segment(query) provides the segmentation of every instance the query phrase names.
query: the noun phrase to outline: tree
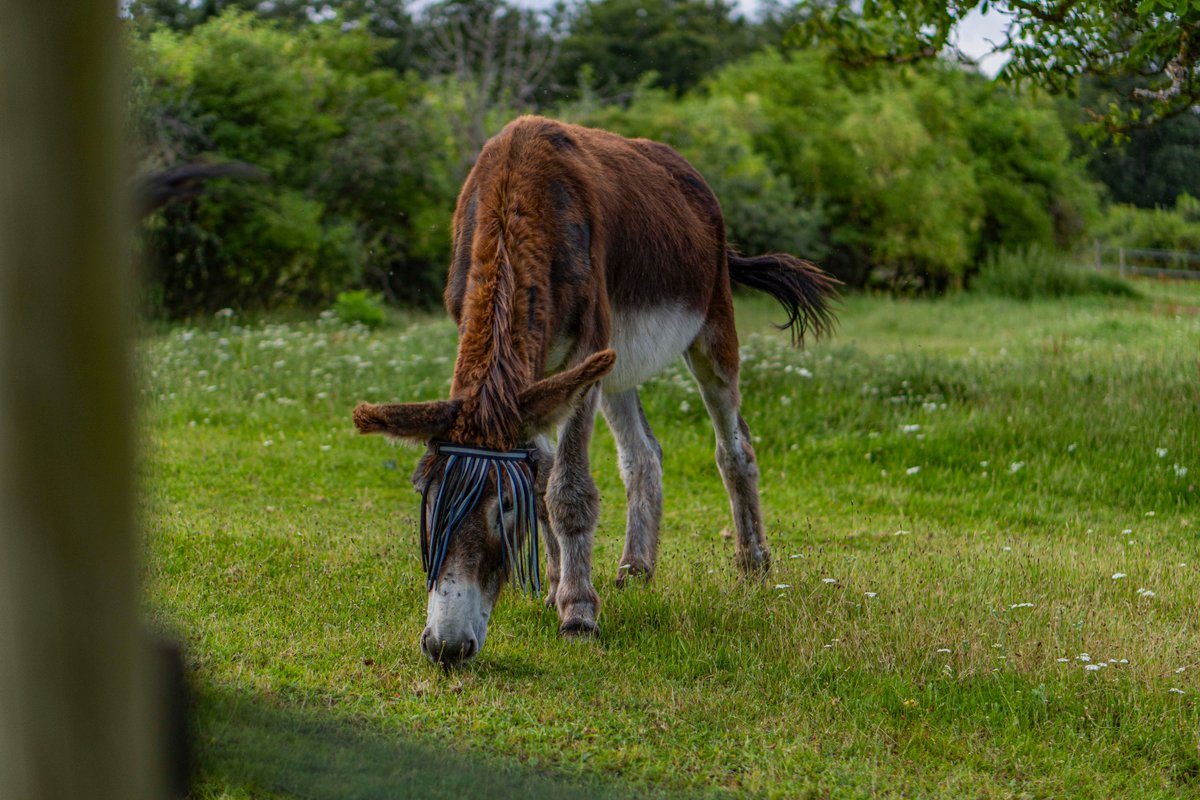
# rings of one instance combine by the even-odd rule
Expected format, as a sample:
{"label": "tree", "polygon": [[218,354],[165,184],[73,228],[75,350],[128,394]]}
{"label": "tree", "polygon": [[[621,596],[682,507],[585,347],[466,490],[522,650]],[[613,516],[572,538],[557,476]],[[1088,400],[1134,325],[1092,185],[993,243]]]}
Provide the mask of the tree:
{"label": "tree", "polygon": [[695,85],[713,70],[749,52],[752,42],[749,28],[742,17],[733,18],[733,5],[723,0],[666,0],[662,2],[645,2],[641,0],[590,0],[578,8],[563,46],[561,63],[557,73],[560,84],[571,87],[578,83],[580,71],[587,67],[598,91],[609,97],[631,92],[643,74],[653,72],[656,76],[652,85],[680,93]]}
{"label": "tree", "polygon": [[558,58],[562,17],[561,8],[540,12],[519,8],[502,0],[447,0],[430,6],[419,23],[427,70],[452,81],[461,102],[447,104],[446,111],[454,117],[460,177],[464,177],[490,133],[489,119],[498,108],[506,111],[525,110],[535,106],[539,94],[544,90]]}
{"label": "tree", "polygon": [[[1113,201],[1148,208],[1172,206],[1181,193],[1200,198],[1200,115],[1186,112],[1152,126],[1127,130],[1120,143],[1079,140],[1076,150],[1087,160],[1092,176],[1106,185]],[[1087,107],[1104,107],[1115,97],[1127,96],[1138,82],[1127,78],[1114,85],[1086,78],[1082,83],[1079,99]],[[1064,117],[1072,126],[1082,122],[1077,105],[1064,103]]]}
{"label": "tree", "polygon": [[817,43],[830,47],[844,64],[905,63],[936,58],[946,51],[954,28],[973,10],[1003,14],[1009,19],[1005,38],[995,48],[1011,56],[999,76],[1009,81],[1030,83],[1056,93],[1073,93],[1083,76],[1107,78],[1138,77],[1147,81],[1105,108],[1089,109],[1097,131],[1118,136],[1133,128],[1150,125],[1191,110],[1200,104],[1200,5],[1174,0],[952,0],[943,3],[928,0],[826,0],[808,5],[803,19],[792,31],[788,41],[797,45]]}
{"label": "tree", "polygon": [[413,22],[408,10],[409,0],[200,0],[125,0],[122,4],[123,13],[145,33],[163,27],[186,33],[228,11],[242,11],[293,28],[309,25],[334,24],[343,30],[364,30],[374,36],[388,41],[390,46],[378,49],[377,58],[381,64],[401,72],[413,66]]}

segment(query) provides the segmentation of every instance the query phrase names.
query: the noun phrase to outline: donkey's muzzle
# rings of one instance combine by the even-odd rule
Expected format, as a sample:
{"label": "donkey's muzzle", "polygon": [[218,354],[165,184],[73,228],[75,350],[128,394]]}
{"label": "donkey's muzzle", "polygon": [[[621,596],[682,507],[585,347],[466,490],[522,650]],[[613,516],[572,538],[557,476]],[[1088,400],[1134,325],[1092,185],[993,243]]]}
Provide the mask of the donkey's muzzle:
{"label": "donkey's muzzle", "polygon": [[445,666],[450,666],[464,663],[474,657],[479,651],[479,643],[475,636],[468,635],[460,639],[441,639],[433,635],[432,628],[428,626],[420,637],[421,650],[432,663]]}

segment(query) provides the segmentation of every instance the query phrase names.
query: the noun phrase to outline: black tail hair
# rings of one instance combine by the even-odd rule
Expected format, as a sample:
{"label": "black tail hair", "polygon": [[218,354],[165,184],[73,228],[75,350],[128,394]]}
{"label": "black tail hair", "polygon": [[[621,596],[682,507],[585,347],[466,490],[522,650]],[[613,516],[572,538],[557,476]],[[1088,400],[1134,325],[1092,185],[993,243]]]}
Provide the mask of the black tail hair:
{"label": "black tail hair", "polygon": [[764,291],[773,296],[783,307],[788,315],[787,321],[777,326],[781,329],[791,329],[793,344],[799,345],[806,331],[811,330],[817,339],[831,332],[836,323],[833,305],[840,298],[836,287],[842,283],[812,263],[787,254],[776,253],[744,258],[731,249],[726,252],[730,275],[735,282]]}

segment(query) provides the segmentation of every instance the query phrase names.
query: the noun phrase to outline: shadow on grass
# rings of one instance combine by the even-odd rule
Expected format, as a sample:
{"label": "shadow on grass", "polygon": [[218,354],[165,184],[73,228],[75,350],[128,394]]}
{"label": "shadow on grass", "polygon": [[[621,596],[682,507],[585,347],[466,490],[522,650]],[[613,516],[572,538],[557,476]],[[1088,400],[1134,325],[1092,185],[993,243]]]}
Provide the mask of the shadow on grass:
{"label": "shadow on grass", "polygon": [[510,798],[633,798],[656,794],[645,787],[620,786],[609,783],[574,781],[488,756],[453,752],[426,744],[416,744],[333,713],[279,705],[248,694],[208,690],[201,693],[196,708],[197,744],[200,770],[197,798],[309,798],[313,800],[364,800],[368,798],[420,797],[424,800],[465,797],[485,793],[487,800]]}

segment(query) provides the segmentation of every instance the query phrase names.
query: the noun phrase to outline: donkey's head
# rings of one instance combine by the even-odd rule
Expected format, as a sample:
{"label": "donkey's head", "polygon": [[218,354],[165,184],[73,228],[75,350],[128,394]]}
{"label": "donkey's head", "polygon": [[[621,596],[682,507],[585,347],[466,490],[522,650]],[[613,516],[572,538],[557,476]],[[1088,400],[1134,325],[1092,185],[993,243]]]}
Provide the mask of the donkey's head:
{"label": "donkey's head", "polygon": [[472,659],[482,649],[492,608],[504,584],[510,577],[535,592],[537,580],[537,519],[551,459],[549,451],[528,445],[565,418],[579,398],[611,369],[616,355],[609,349],[593,355],[574,368],[536,382],[519,393],[520,424],[509,428],[520,432],[481,448],[478,442],[458,440],[474,426],[461,424],[472,405],[461,398],[411,404],[360,404],[353,412],[354,423],[361,433],[383,433],[407,442],[424,443],[426,448],[413,476],[413,484],[422,497],[420,541],[428,588],[427,623],[419,644],[431,662],[446,664]]}

